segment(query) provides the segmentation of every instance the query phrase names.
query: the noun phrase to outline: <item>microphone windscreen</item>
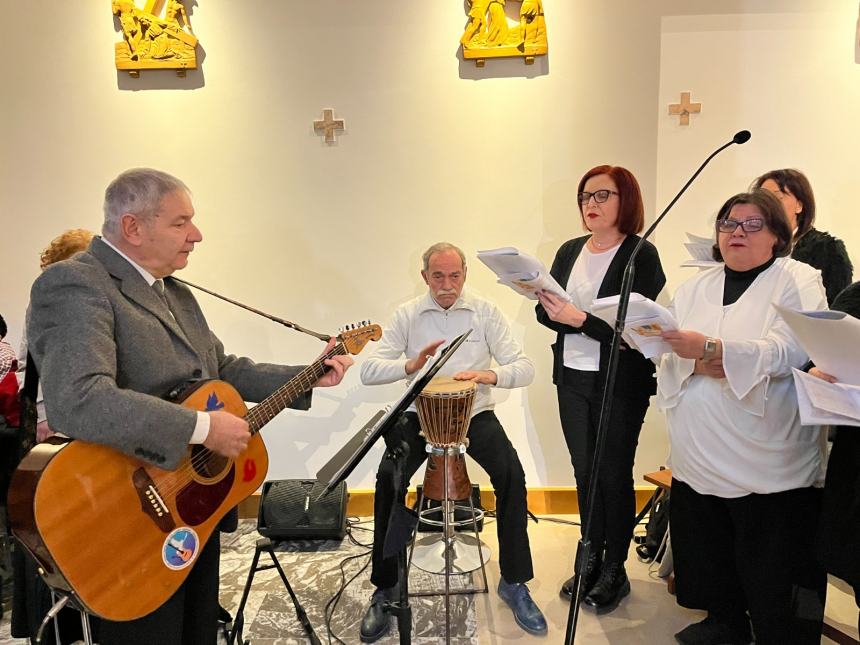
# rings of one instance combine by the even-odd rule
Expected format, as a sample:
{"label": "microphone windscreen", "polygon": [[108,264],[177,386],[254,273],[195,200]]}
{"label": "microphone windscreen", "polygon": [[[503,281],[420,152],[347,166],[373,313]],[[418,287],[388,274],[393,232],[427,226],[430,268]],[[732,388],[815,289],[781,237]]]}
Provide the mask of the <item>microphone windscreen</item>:
{"label": "microphone windscreen", "polygon": [[738,144],[743,144],[747,142],[751,138],[751,134],[749,130],[744,130],[736,133],[733,138],[733,143]]}

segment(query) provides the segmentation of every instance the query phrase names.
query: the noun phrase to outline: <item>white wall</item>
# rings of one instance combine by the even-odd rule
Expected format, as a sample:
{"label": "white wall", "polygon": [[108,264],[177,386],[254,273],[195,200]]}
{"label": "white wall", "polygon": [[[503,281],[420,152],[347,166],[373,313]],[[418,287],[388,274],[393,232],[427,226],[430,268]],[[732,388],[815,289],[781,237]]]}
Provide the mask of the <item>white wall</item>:
{"label": "white wall", "polygon": [[[805,148],[813,134],[798,135],[752,123],[763,105],[738,97],[758,88],[751,80],[739,91],[721,81],[712,90],[703,82],[722,70],[677,69],[678,81],[666,84],[667,14],[712,12],[713,3],[545,0],[551,56],[528,68],[519,61],[489,61],[483,71],[459,59],[456,45],[466,19],[461,2],[345,2],[341,0],[190,3],[192,23],[205,51],[202,69],[181,80],[167,72],[145,72],[135,81],[113,69],[113,43],[117,40],[107,3],[25,3],[0,0],[0,10],[16,19],[0,21],[0,147],[0,224],[4,233],[2,309],[17,343],[40,249],[61,230],[74,227],[98,229],[103,188],[121,169],[144,165],[163,168],[189,183],[205,238],[182,276],[312,328],[330,331],[347,322],[368,318],[384,324],[396,304],[422,291],[418,261],[425,246],[445,238],[461,245],[471,257],[477,249],[513,244],[550,262],[561,242],[580,233],[573,195],[581,173],[600,162],[625,165],[640,177],[649,214],[681,183],[696,159],[742,126],[752,129],[762,159],[735,171],[737,179],[683,202],[711,209],[739,181],[742,187],[760,168],[795,164],[810,169]],[[572,473],[560,431],[550,376],[549,331],[535,324],[530,304],[498,286],[480,262],[472,261],[468,284],[499,303],[539,368],[536,382],[527,390],[499,393],[498,413],[519,450],[530,485],[573,485]],[[271,478],[312,475],[354,430],[401,391],[398,386],[362,388],[355,368],[340,388],[317,392],[311,413],[284,413],[263,433],[272,454]],[[317,355],[320,344],[201,295],[210,322],[230,350],[264,360],[306,362]],[[835,134],[856,114],[856,77],[848,89],[844,76],[818,100],[819,108],[793,131],[824,120]],[[822,225],[852,241],[837,219],[836,195],[850,199],[847,170],[832,181],[833,199],[825,201],[826,155],[811,176],[822,199]],[[640,442],[636,476],[662,464],[667,451],[660,415],[651,412]],[[664,111],[684,88],[706,103],[691,127],[673,133]],[[672,283],[683,277],[671,248],[689,215],[679,211],[657,240]],[[326,146],[310,127],[328,106],[348,123],[336,146]],[[725,3],[725,11],[744,12],[748,4],[772,13],[777,5],[816,15],[818,2],[736,1]],[[350,487],[371,487],[378,450],[350,478]],[[775,95],[763,123],[786,111],[787,98]],[[810,54],[784,42],[781,52],[791,60],[806,60]],[[728,93],[737,119],[715,106]],[[796,157],[783,162],[776,145],[795,150]],[[852,95],[854,111],[832,106]],[[707,179],[729,179],[717,165]],[[678,138],[678,149],[668,148],[669,134]],[[488,481],[476,466],[472,478]]]}
{"label": "white wall", "polygon": [[[727,149],[713,162],[678,205],[661,233],[661,255],[668,270],[670,290],[696,270],[676,268],[688,256],[682,245],[685,230],[704,235],[712,234],[715,214],[727,197],[747,189],[756,176],[775,168],[793,167],[802,170],[812,182],[817,206],[816,227],[830,232],[845,242],[855,268],[855,278],[860,277],[860,226],[856,224],[857,194],[857,152],[860,148],[860,128],[855,117],[860,111],[860,64],[855,59],[858,4],[852,0],[809,3],[805,10],[761,12],[729,15],[666,16],[662,21],[660,90],[661,114],[658,121],[657,203],[668,202],[683,183],[684,175],[722,141],[728,141],[736,130],[749,129],[753,136],[747,144]],[[668,117],[666,105],[676,101],[683,90],[693,90],[693,100],[703,102],[702,114],[693,115],[691,127],[679,127],[676,117]]]}

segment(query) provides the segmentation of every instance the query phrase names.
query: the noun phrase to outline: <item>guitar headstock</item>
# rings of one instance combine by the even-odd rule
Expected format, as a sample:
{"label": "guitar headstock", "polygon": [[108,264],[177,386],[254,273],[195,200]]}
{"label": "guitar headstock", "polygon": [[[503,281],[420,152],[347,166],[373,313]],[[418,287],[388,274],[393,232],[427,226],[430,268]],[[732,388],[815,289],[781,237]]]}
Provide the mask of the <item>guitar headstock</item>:
{"label": "guitar headstock", "polygon": [[357,354],[361,352],[369,341],[377,341],[381,338],[382,330],[378,324],[372,324],[368,321],[361,321],[363,322],[345,326],[338,336],[338,340],[342,343],[350,354]]}

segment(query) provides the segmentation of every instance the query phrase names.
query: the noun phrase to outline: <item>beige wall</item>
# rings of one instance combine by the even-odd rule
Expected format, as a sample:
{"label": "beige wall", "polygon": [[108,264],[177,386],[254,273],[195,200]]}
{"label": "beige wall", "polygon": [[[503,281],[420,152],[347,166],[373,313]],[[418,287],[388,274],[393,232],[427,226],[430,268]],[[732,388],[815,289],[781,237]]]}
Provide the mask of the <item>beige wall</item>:
{"label": "beige wall", "polygon": [[[347,322],[369,318],[384,324],[393,306],[423,290],[418,271],[421,250],[441,238],[459,243],[471,258],[478,249],[513,244],[550,262],[559,244],[580,232],[573,196],[579,176],[591,166],[606,162],[628,166],[641,180],[649,217],[703,155],[740,127],[752,128],[760,156],[734,173],[743,184],[763,166],[782,165],[777,146],[787,144],[785,129],[759,127],[791,109],[785,86],[767,102],[740,97],[729,80],[709,81],[725,70],[679,69],[666,59],[666,47],[677,47],[663,15],[707,13],[713,2],[580,2],[545,0],[551,55],[530,68],[517,61],[489,61],[483,71],[458,59],[457,42],[465,21],[460,2],[321,1],[207,2],[193,7],[192,22],[206,52],[201,70],[179,80],[168,73],[144,73],[138,81],[116,73],[112,59],[115,33],[107,2],[45,4],[0,0],[0,10],[16,19],[0,21],[0,71],[4,95],[0,105],[0,220],[4,233],[2,310],[17,341],[40,249],[63,228],[99,228],[101,193],[116,173],[131,166],[152,165],[177,174],[191,186],[204,239],[183,276],[310,327],[329,332]],[[531,305],[496,284],[482,264],[472,261],[468,284],[500,304],[538,367],[537,381],[526,391],[499,392],[498,412],[520,452],[530,485],[570,485],[573,480],[556,413],[548,347],[553,334],[534,323]],[[362,388],[355,369],[341,388],[318,392],[311,413],[280,415],[264,433],[272,455],[271,478],[312,475],[353,431],[402,390],[397,386]],[[304,362],[318,355],[319,343],[201,296],[209,321],[230,350],[265,360]],[[820,77],[809,93],[800,129],[825,120],[834,135],[852,126],[853,111],[830,105],[858,89],[830,86]],[[830,171],[844,174],[821,222],[850,241],[836,217],[850,212],[847,169],[832,168],[819,150],[815,178],[817,188]],[[673,133],[664,107],[683,89],[693,89],[695,98],[708,87],[704,112],[689,129]],[[660,415],[651,413],[640,443],[636,477],[664,462],[667,448]],[[310,125],[329,106],[349,127],[335,146],[325,146]],[[656,239],[673,284],[683,278],[668,229],[684,230],[680,211]],[[820,3],[725,2],[730,12],[816,11]],[[371,487],[379,448],[350,478],[351,487]],[[809,58],[786,39],[781,51],[792,60]],[[803,166],[808,153],[798,144],[789,162]],[[713,108],[729,94],[734,112]],[[759,91],[755,81],[743,84],[743,93]],[[833,3],[848,17],[851,2]],[[693,198],[713,209],[710,194]],[[670,134],[687,140],[672,147]],[[474,466],[473,479],[488,481]],[[727,176],[715,170],[703,180]]]}

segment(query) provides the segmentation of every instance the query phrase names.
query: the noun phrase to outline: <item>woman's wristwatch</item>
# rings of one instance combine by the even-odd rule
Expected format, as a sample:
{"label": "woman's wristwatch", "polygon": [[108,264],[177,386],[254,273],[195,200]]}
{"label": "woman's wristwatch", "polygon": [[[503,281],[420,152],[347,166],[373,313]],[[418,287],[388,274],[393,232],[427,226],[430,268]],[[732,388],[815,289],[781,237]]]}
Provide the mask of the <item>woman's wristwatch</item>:
{"label": "woman's wristwatch", "polygon": [[703,355],[701,360],[706,361],[713,359],[716,355],[718,347],[717,339],[710,337],[706,337],[704,344],[704,350]]}

